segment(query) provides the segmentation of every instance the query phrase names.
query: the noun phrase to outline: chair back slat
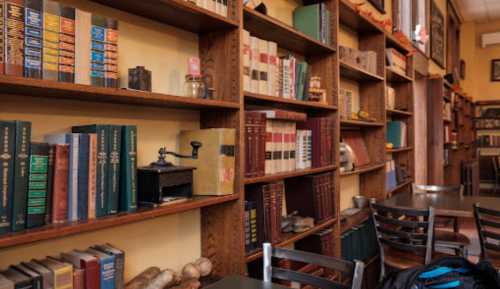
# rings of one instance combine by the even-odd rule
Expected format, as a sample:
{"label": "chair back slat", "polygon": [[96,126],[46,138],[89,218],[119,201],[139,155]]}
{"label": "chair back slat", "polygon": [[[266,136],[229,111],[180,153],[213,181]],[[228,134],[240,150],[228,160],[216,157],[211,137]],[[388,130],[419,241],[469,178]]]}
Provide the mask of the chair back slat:
{"label": "chair back slat", "polygon": [[381,252],[382,273],[381,276],[385,276],[385,270],[384,263],[386,250],[397,251],[418,256],[425,256],[424,263],[429,264],[432,258],[433,244],[434,212],[433,208],[421,210],[405,208],[384,206],[380,204],[370,204],[374,221],[378,241]]}
{"label": "chair back slat", "polygon": [[281,248],[273,248],[273,256],[277,258],[286,259],[306,263],[312,264],[350,274],[353,273],[354,267],[354,263],[331,257],[308,252],[287,249]]}
{"label": "chair back slat", "polygon": [[300,272],[293,271],[285,269],[273,267],[272,270],[272,276],[277,279],[297,282],[303,284],[307,284],[318,288],[327,289],[349,289],[349,287],[345,285],[323,278],[308,274]]}
{"label": "chair back slat", "polygon": [[[323,289],[361,289],[362,285],[364,266],[363,262],[358,261],[352,262],[308,252],[278,248],[273,248],[270,243],[263,243],[264,282],[272,282],[273,278],[284,280],[297,282]],[[316,265],[347,275],[351,281],[348,285],[339,283],[332,280],[300,272],[293,271],[281,268],[272,267],[272,257],[276,258]]]}
{"label": "chair back slat", "polygon": [[474,214],[481,246],[481,255],[483,259],[487,259],[491,257],[490,254],[494,252],[496,254],[500,253],[500,211],[482,207],[478,202],[474,206]]}

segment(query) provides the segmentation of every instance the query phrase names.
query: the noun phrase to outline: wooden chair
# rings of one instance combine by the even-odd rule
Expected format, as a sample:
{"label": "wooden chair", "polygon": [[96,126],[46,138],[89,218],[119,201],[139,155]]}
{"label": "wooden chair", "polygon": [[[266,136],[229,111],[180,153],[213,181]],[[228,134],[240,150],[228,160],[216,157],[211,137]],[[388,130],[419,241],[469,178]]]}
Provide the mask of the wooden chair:
{"label": "wooden chair", "polygon": [[[460,255],[466,258],[467,252],[467,248],[471,243],[470,239],[465,235],[459,232],[459,220],[455,217],[436,217],[435,224],[436,231],[434,231],[435,237],[435,247],[454,250],[456,255]],[[452,193],[462,197],[464,189],[463,185],[451,186],[420,185],[413,184],[412,187],[413,193]]]}
{"label": "wooden chair", "polygon": [[[359,261],[351,262],[327,256],[301,251],[278,248],[273,248],[270,243],[263,243],[263,269],[264,267],[263,278],[264,282],[272,282],[272,278],[283,280],[296,282],[323,289],[361,289],[364,269],[364,263]],[[343,274],[349,274],[350,284],[340,283],[324,278],[315,276],[308,274],[280,268],[272,266],[272,257],[316,265],[336,271]]]}
{"label": "wooden chair", "polygon": [[390,207],[385,206],[378,204],[370,204],[380,250],[381,260],[381,280],[386,276],[386,266],[393,269],[401,270],[429,264],[432,259],[433,253],[434,211],[432,207],[426,210],[422,210]]}
{"label": "wooden chair", "polygon": [[481,249],[481,259],[489,261],[498,269],[500,274],[500,211],[496,210],[488,209],[480,206],[480,204],[474,204],[474,214],[479,237],[480,241]]}

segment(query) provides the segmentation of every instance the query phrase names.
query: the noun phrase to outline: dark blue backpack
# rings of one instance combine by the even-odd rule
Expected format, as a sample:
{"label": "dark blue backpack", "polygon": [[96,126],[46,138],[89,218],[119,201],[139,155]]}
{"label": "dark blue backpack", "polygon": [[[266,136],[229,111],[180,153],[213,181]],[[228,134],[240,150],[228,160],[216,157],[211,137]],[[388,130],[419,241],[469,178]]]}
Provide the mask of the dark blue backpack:
{"label": "dark blue backpack", "polygon": [[499,274],[493,266],[488,262],[481,262],[478,264],[473,264],[464,258],[456,257],[447,257],[437,260],[426,266],[407,270],[390,274],[383,283],[381,289],[500,289],[500,279]]}

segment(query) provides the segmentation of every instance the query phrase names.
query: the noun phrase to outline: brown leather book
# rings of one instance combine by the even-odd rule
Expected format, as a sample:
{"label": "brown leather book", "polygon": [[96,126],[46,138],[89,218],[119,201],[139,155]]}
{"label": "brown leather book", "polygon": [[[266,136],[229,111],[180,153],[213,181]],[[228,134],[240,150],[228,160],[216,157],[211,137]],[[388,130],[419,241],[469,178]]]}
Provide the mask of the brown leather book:
{"label": "brown leather book", "polygon": [[264,113],[256,112],[250,111],[252,112],[245,112],[245,141],[246,149],[245,172],[245,177],[254,177],[263,176],[265,173],[265,153],[266,123],[266,118]]}
{"label": "brown leather book", "polygon": [[355,166],[359,168],[370,164],[370,159],[366,145],[361,132],[357,131],[344,131],[342,134],[343,141],[349,145],[353,151],[355,156]]}
{"label": "brown leather book", "polygon": [[86,289],[85,287],[84,278],[84,274],[85,270],[76,268],[73,271],[73,289]]}
{"label": "brown leather book", "polygon": [[55,147],[55,161],[54,168],[52,204],[52,219],[53,223],[63,223],[67,221],[68,215],[68,209],[67,205],[68,201],[67,197],[68,187],[68,173],[69,151],[69,145],[59,145],[58,143]]}
{"label": "brown leather book", "polygon": [[312,167],[321,167],[331,165],[333,160],[332,153],[333,141],[332,136],[333,137],[334,124],[332,118],[324,117],[314,117],[309,119],[305,122],[297,124],[297,129],[304,129],[312,131]]}
{"label": "brown leather book", "polygon": [[262,185],[263,184],[249,186],[247,189],[248,195],[247,200],[250,201],[255,202],[257,211],[257,229],[258,243],[261,244],[265,242],[270,242],[275,243],[281,241],[281,222],[282,202],[284,191],[284,185],[282,181],[278,183],[274,183]]}

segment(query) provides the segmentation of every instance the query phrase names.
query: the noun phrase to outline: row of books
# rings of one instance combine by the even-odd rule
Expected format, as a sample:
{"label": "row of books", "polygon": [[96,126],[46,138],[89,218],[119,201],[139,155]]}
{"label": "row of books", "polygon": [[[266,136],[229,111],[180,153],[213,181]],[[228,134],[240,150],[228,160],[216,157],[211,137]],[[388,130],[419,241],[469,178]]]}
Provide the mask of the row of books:
{"label": "row of books", "polygon": [[124,289],[124,281],[125,252],[109,244],[91,246],[84,250],[74,250],[66,253],[62,253],[58,256],[51,256],[44,259],[35,259],[15,265],[11,265],[8,269],[0,272],[0,288],[5,289],[17,289],[21,288],[26,289]]}
{"label": "row of books", "polygon": [[308,100],[308,89],[310,74],[308,62],[298,60],[292,55],[288,54],[279,57],[277,43],[261,39],[251,36],[248,31],[244,31],[243,38],[243,53],[244,73],[243,80],[244,90],[249,92],[272,96],[281,97],[288,99]]}
{"label": "row of books", "polygon": [[378,254],[379,249],[374,225],[373,221],[369,220],[357,226],[356,226],[344,233],[341,237],[341,253],[342,259],[352,261],[357,260],[366,261]]}
{"label": "row of books", "polygon": [[228,0],[185,0],[185,1],[193,3],[200,7],[208,10],[212,12],[220,15],[226,17],[228,16]]}
{"label": "row of books", "polygon": [[407,74],[407,57],[394,48],[389,48],[387,49],[386,50],[386,58],[387,66],[393,70],[400,73],[400,74],[405,75]]}
{"label": "row of books", "polygon": [[60,223],[97,218],[123,211],[128,212],[136,210],[137,188],[136,179],[137,161],[136,157],[137,147],[137,128],[133,126],[103,125],[74,126],[71,133],[64,133],[45,136],[45,143],[31,142],[31,123],[23,121],[0,121],[1,152],[7,157],[1,159],[2,169],[0,180],[4,185],[2,193],[3,202],[0,207],[0,233],[15,231],[42,226],[48,223]]}
{"label": "row of books", "polygon": [[500,135],[482,135],[477,137],[476,144],[480,147],[500,147]]}
{"label": "row of books", "polygon": [[475,128],[478,129],[495,129],[500,128],[500,119],[496,119],[492,118],[490,119],[476,119],[475,122]]}
{"label": "row of books", "polygon": [[393,148],[402,148],[407,147],[408,141],[407,133],[408,131],[406,122],[402,121],[391,121],[387,122],[387,129],[386,134],[387,142],[391,144]]}
{"label": "row of books", "polygon": [[452,129],[453,128],[449,125],[445,125],[444,128],[444,143],[447,144],[457,144],[458,142],[458,133]]}
{"label": "row of books", "polygon": [[68,6],[52,0],[6,0],[3,8],[3,21],[0,21],[0,30],[5,32],[4,40],[0,46],[0,72],[8,75],[75,83],[106,87],[118,87],[118,21]]}
{"label": "row of books", "polygon": [[339,90],[339,108],[340,118],[346,120],[352,119],[353,113],[357,113],[353,110],[353,102],[354,92],[353,90],[341,87]]}
{"label": "row of books", "polygon": [[282,240],[281,227],[282,218],[287,215],[286,212],[296,212],[300,216],[313,218],[316,223],[321,223],[334,217],[335,213],[334,190],[334,182],[332,172],[290,179],[283,181],[274,183],[253,185],[247,188],[247,195],[245,205],[245,230],[246,250],[249,252],[259,248],[262,243],[267,242],[275,243]]}
{"label": "row of books", "polygon": [[246,177],[255,177],[313,167],[323,167],[333,164],[332,138],[334,124],[332,119],[327,117],[315,117],[306,119],[306,115],[301,113],[293,113],[280,110],[270,110],[266,111],[249,111],[245,112],[246,170]]}
{"label": "row of books", "polygon": [[339,56],[340,60],[348,64],[366,71],[373,74],[377,74],[377,53],[374,51],[363,51],[345,46],[339,46]]}
{"label": "row of books", "polygon": [[293,13],[293,24],[294,28],[298,30],[312,38],[317,40],[326,45],[331,45],[331,25],[330,16],[331,14],[325,3],[319,3],[317,4],[312,4],[308,5],[300,6],[295,9]]}

